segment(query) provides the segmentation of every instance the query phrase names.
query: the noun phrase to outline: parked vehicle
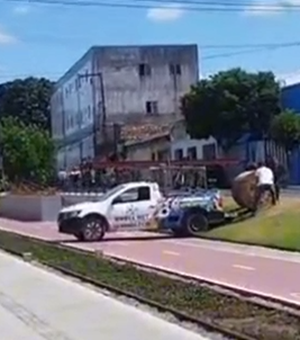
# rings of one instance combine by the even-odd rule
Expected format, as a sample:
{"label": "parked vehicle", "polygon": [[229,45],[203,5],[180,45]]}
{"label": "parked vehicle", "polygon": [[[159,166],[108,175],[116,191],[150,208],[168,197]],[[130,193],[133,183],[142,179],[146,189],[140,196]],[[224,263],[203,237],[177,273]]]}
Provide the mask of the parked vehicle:
{"label": "parked vehicle", "polygon": [[217,220],[224,219],[224,214],[221,203],[221,197],[219,192],[215,190],[198,191],[193,193],[187,192],[184,193],[178,192],[171,193],[167,198],[163,196],[158,184],[154,182],[142,182],[132,182],[125,184],[118,185],[104,194],[95,202],[87,202],[78,204],[63,208],[59,213],[58,218],[58,228],[60,233],[69,234],[73,235],[78,239],[82,241],[98,241],[102,239],[106,233],[119,230],[142,230],[153,217],[158,221],[158,225],[164,230],[169,230],[178,235],[194,234],[198,230],[206,230],[213,221]]}
{"label": "parked vehicle", "polygon": [[178,193],[174,196],[167,199],[163,206],[157,214],[161,230],[171,230],[175,236],[192,236],[202,231],[207,231],[214,225],[224,222],[227,217],[223,209],[223,200],[220,191],[216,190],[202,190],[198,191],[185,193]]}

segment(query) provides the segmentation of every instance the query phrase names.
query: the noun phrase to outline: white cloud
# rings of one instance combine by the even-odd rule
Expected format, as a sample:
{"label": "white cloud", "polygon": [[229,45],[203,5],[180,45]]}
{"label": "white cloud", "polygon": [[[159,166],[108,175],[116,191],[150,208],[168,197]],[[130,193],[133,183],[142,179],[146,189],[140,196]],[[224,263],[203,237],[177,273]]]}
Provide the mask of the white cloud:
{"label": "white cloud", "polygon": [[169,4],[165,4],[161,6],[149,9],[147,13],[147,18],[153,21],[174,21],[180,18],[184,14],[184,10],[182,8],[181,4],[175,3],[177,4],[170,3]]}
{"label": "white cloud", "polygon": [[0,28],[0,45],[3,45],[12,44],[18,41],[17,40],[13,35],[11,35]]}
{"label": "white cloud", "polygon": [[[259,1],[255,2],[254,1],[253,5],[246,6],[245,11],[244,9],[244,14],[251,16],[270,16],[275,15],[280,13],[281,9],[280,7],[276,5],[271,5],[275,7],[270,7],[270,4],[271,3],[261,2],[257,2]],[[279,11],[277,8],[279,7]]]}
{"label": "white cloud", "polygon": [[265,0],[254,0],[252,5],[249,5],[245,7],[244,14],[254,16],[266,16],[277,15],[282,14],[283,11],[287,11],[289,10],[291,6],[299,5],[300,4],[300,0],[269,0],[271,1]]}
{"label": "white cloud", "polygon": [[17,15],[27,15],[30,11],[31,10],[30,6],[26,5],[18,5],[13,8],[13,13]]}

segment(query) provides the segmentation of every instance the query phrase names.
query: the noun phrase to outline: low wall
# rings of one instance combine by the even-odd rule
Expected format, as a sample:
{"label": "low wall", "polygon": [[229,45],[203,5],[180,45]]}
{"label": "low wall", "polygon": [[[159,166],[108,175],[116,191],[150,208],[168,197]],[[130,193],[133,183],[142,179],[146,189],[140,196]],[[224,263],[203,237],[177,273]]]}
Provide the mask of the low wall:
{"label": "low wall", "polygon": [[65,193],[51,196],[25,195],[15,195],[7,193],[1,193],[0,198],[0,217],[8,218],[23,221],[56,221],[59,210],[63,207],[85,202],[89,201],[94,202],[103,194],[99,193]]}
{"label": "low wall", "polygon": [[58,213],[62,206],[62,199],[60,195],[49,196],[19,195],[6,194],[6,195],[1,196],[0,203],[0,216],[3,217],[23,221],[56,221]]}
{"label": "low wall", "polygon": [[80,203],[87,202],[94,202],[103,194],[99,193],[63,193],[62,195],[61,193],[62,202],[62,206],[67,206]]}

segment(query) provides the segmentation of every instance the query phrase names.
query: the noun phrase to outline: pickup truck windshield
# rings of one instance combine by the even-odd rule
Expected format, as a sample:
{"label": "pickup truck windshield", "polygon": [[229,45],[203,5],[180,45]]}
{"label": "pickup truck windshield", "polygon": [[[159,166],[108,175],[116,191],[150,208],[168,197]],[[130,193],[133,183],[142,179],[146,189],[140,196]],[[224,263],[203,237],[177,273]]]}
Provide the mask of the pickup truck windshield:
{"label": "pickup truck windshield", "polygon": [[111,189],[105,193],[103,195],[99,197],[98,201],[104,201],[108,199],[116,193],[124,188],[125,188],[126,185],[122,184],[120,185],[119,185]]}

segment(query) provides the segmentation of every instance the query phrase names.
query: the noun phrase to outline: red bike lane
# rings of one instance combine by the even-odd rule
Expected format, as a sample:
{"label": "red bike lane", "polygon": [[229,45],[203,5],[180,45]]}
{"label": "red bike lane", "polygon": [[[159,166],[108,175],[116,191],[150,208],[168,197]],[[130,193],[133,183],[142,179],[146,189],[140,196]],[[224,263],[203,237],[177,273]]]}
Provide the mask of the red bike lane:
{"label": "red bike lane", "polygon": [[261,253],[252,252],[251,254],[244,252],[217,247],[213,247],[213,240],[207,247],[194,239],[181,240],[163,237],[159,238],[152,233],[139,232],[125,233],[111,233],[104,241],[93,243],[78,243],[74,238],[59,234],[54,223],[26,223],[3,219],[0,219],[0,229],[8,230],[50,241],[58,241],[73,247],[91,251],[102,251],[107,255],[175,273],[198,279],[202,279],[259,294],[269,296],[300,305],[300,255],[298,261],[292,259],[267,256]]}

